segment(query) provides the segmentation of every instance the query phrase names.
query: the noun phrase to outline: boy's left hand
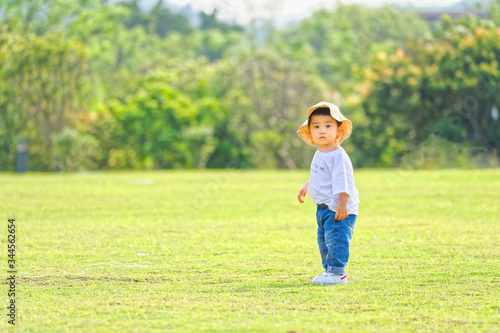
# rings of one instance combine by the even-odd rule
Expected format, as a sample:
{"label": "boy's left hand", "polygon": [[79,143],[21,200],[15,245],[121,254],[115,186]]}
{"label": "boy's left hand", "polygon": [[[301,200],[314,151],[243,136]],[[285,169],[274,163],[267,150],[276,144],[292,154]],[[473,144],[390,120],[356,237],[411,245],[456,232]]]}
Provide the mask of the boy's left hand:
{"label": "boy's left hand", "polygon": [[337,220],[341,220],[345,219],[348,215],[348,211],[347,206],[346,204],[344,208],[340,203],[336,206],[336,212],[335,219]]}
{"label": "boy's left hand", "polygon": [[346,193],[341,193],[340,195],[340,199],[336,207],[336,211],[335,218],[337,220],[341,220],[345,219],[348,215],[348,207],[349,195]]}

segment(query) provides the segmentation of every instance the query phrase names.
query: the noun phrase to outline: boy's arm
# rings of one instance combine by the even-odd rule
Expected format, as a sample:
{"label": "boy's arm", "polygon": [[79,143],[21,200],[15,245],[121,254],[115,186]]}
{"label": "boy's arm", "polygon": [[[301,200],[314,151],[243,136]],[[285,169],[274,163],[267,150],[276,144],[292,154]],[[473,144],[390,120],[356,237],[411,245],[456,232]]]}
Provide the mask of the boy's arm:
{"label": "boy's arm", "polygon": [[340,196],[339,201],[336,207],[336,212],[335,219],[337,220],[341,220],[345,219],[348,215],[348,208],[349,194],[345,193],[340,193],[339,198]]}
{"label": "boy's arm", "polygon": [[298,195],[298,199],[300,203],[304,203],[304,200],[302,198],[306,196],[307,192],[308,184],[309,181],[307,181],[299,191]]}

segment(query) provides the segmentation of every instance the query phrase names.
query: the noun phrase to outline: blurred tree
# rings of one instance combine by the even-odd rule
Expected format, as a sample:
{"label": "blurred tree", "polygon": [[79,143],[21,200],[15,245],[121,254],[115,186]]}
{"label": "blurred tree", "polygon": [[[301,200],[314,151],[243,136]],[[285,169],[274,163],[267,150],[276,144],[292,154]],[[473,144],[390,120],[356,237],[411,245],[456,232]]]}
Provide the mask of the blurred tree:
{"label": "blurred tree", "polygon": [[500,26],[500,0],[492,0],[488,9],[488,15],[491,20],[498,26]]}
{"label": "blurred tree", "polygon": [[76,129],[67,127],[59,133],[53,134],[52,138],[54,147],[52,152],[54,161],[56,161],[56,170],[63,171],[88,170],[95,169],[97,168],[96,157],[100,148],[98,140],[90,134],[77,131]]}
{"label": "blurred tree", "polygon": [[[30,169],[36,164],[39,170],[93,168],[253,167],[284,168],[307,167],[308,156],[314,153],[294,134],[309,106],[321,100],[335,101],[354,122],[356,133],[345,145],[357,166],[392,166],[407,152],[433,138],[445,148],[451,143],[469,143],[479,147],[497,149],[500,138],[493,110],[497,106],[498,30],[493,24],[471,19],[460,21],[446,20],[432,37],[428,25],[413,14],[401,13],[394,7],[367,9],[357,6],[340,6],[332,11],[320,11],[296,26],[281,30],[269,27],[264,35],[260,29],[252,36],[242,29],[219,21],[215,10],[212,14],[200,13],[201,28],[192,27],[186,18],[171,11],[158,0],[152,10],[141,11],[138,0],[121,3],[104,0],[4,0],[0,5],[0,168],[13,169],[15,162],[15,143],[24,137],[30,140]],[[490,8],[490,17],[496,22],[499,7],[497,2]]]}
{"label": "blurred tree", "polygon": [[453,21],[446,17],[435,41],[430,41],[421,39],[409,40],[405,49],[400,49],[391,56],[381,52],[373,59],[373,67],[364,72],[364,83],[359,89],[359,98],[353,98],[360,102],[367,118],[363,124],[361,134],[354,138],[357,148],[363,151],[367,158],[366,165],[393,165],[403,153],[410,151],[422,144],[431,136],[437,136],[453,142],[466,142],[474,146],[498,150],[500,146],[500,127],[497,119],[492,118],[492,107],[500,105],[497,93],[500,80],[499,62],[500,58],[500,32],[493,24],[470,18]]}
{"label": "blurred tree", "polygon": [[312,17],[305,19],[296,27],[286,30],[282,33],[273,35],[279,40],[272,38],[268,41],[274,44],[282,40],[290,47],[296,49],[312,48],[312,53],[318,74],[328,83],[334,86],[343,94],[349,94],[356,82],[353,71],[369,66],[373,54],[380,51],[391,53],[408,38],[428,36],[430,32],[429,25],[415,14],[411,13],[400,12],[397,7],[387,6],[375,9],[352,5],[340,5],[334,11],[320,10],[314,13]]}
{"label": "blurred tree", "polygon": [[235,64],[235,73],[232,77],[232,86],[240,92],[232,103],[238,123],[242,124],[240,133],[246,138],[253,151],[252,157],[255,166],[272,167],[295,169],[298,165],[303,166],[304,158],[304,152],[308,149],[295,133],[299,125],[303,122],[307,108],[323,99],[331,100],[336,98],[335,92],[326,85],[319,77],[312,75],[303,63],[290,60],[271,50],[246,54],[242,54]]}
{"label": "blurred tree", "polygon": [[208,167],[215,168],[237,167],[244,168],[251,166],[249,159],[250,153],[246,143],[246,138],[241,136],[240,125],[237,116],[238,112],[233,103],[232,97],[239,94],[239,90],[234,85],[233,79],[236,74],[233,61],[221,60],[212,64],[203,58],[198,60],[188,60],[171,72],[170,84],[189,95],[199,106],[202,117],[200,122],[213,128],[213,138],[208,138],[215,146],[206,163]]}
{"label": "blurred tree", "polygon": [[[31,170],[52,170],[58,162],[53,160],[53,135],[61,132],[67,127],[73,126],[89,91],[90,78],[85,50],[81,44],[64,40],[59,33],[45,33],[42,37],[29,33],[22,34],[4,29],[0,29],[0,97],[0,112],[5,120],[1,133],[5,138],[0,139],[5,146],[6,150],[12,153],[15,141],[20,138],[27,138],[29,146],[29,161]],[[7,161],[6,169],[12,169],[12,156]]]}
{"label": "blurred tree", "polygon": [[205,57],[212,62],[216,61],[235,53],[234,50],[238,50],[244,42],[241,40],[245,37],[241,32],[231,31],[225,33],[217,29],[211,29],[201,32],[199,32],[201,40],[201,45],[197,46],[198,54]]}
{"label": "blurred tree", "polygon": [[147,33],[153,33],[163,38],[172,33],[176,32],[182,35],[187,35],[193,32],[193,28],[186,17],[180,14],[173,13],[168,7],[166,7],[163,0],[159,0],[149,11],[144,11],[140,6],[140,0],[133,0],[119,3],[119,5],[124,6],[129,9],[130,14],[124,24],[129,30],[137,26],[142,26]]}
{"label": "blurred tree", "polygon": [[[113,139],[115,146],[110,155],[109,165],[113,167],[154,168],[205,168],[208,160],[215,147],[217,141],[214,137],[214,111],[205,112],[204,103],[211,103],[206,98],[201,100],[193,100],[170,83],[175,80],[172,75],[161,71],[157,71],[146,76],[134,91],[123,103],[117,100],[110,103],[109,107],[112,113],[118,120]],[[119,160],[124,164],[117,163],[117,155]]]}
{"label": "blurred tree", "polygon": [[203,30],[209,30],[216,29],[224,33],[228,33],[232,31],[237,31],[242,32],[243,30],[242,26],[228,24],[217,19],[217,9],[213,10],[212,14],[207,14],[203,12],[200,12],[201,24],[200,28]]}

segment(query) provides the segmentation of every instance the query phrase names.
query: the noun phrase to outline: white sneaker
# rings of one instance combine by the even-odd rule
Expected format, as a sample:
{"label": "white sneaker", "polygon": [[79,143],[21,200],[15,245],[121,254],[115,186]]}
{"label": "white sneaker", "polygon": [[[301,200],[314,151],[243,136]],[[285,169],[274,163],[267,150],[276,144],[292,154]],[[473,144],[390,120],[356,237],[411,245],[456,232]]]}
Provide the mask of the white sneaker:
{"label": "white sneaker", "polygon": [[312,279],[311,282],[314,284],[324,285],[341,284],[347,284],[347,275],[342,275],[331,273],[323,273]]}
{"label": "white sneaker", "polygon": [[326,272],[322,273],[311,279],[311,283],[316,284],[316,282],[318,278],[328,276],[326,275],[330,274],[325,271]]}

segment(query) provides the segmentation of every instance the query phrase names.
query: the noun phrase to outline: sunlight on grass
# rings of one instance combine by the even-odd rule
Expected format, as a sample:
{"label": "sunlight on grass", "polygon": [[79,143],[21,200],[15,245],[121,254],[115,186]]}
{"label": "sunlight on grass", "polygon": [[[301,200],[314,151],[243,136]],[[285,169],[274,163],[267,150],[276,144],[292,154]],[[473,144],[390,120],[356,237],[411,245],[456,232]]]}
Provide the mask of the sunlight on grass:
{"label": "sunlight on grass", "polygon": [[[309,199],[301,206],[296,199],[297,191],[308,178],[307,171],[170,171],[109,173],[0,175],[2,187],[0,202],[3,218],[14,217],[17,223],[19,329],[30,331],[87,331],[257,332],[410,331],[498,331],[500,327],[500,265],[498,258],[500,239],[500,170],[432,171],[358,170],[355,175],[361,201],[348,268],[349,282],[348,286],[314,286],[308,280],[322,271],[316,240],[315,206]],[[1,248],[6,249],[6,228],[1,235]],[[1,330],[8,325],[4,315],[0,323]]]}

